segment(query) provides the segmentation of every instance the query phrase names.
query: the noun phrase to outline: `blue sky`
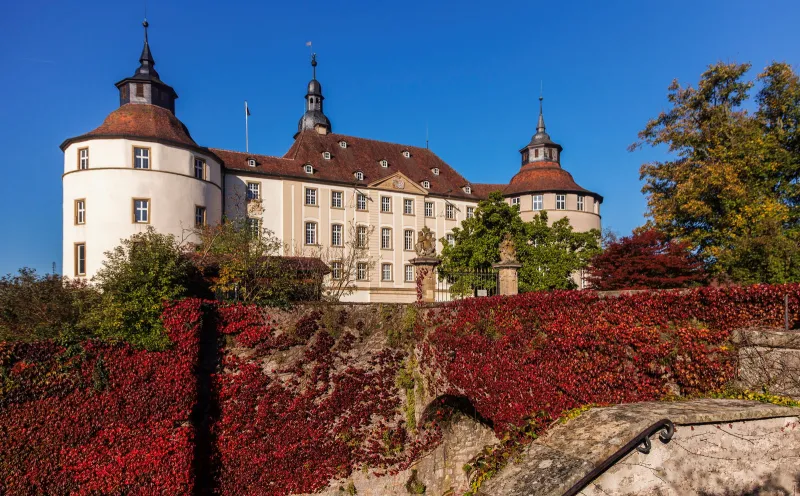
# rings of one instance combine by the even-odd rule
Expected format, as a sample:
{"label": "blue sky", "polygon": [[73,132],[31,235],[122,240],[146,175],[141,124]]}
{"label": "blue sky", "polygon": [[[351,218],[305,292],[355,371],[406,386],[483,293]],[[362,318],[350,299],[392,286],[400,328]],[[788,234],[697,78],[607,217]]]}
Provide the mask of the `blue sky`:
{"label": "blue sky", "polygon": [[[519,169],[519,150],[535,131],[540,81],[544,86],[546,124],[553,139],[564,146],[562,163],[580,185],[604,195],[603,225],[623,235],[644,222],[646,203],[637,174],[641,163],[664,157],[661,150],[626,151],[645,122],[666,107],[666,89],[673,77],[693,84],[707,65],[716,61],[752,62],[757,71],[774,59],[800,65],[800,1],[773,0],[756,9],[756,3],[735,0],[719,1],[442,2],[409,0],[402,2],[256,2],[200,0],[149,2],[150,44],[162,79],[178,91],[177,113],[200,145],[244,150],[243,99],[251,102],[250,143],[252,152],[281,156],[290,145],[303,107],[304,88],[310,76],[306,41],[312,40],[319,59],[318,77],[324,86],[326,111],[336,132],[424,147],[427,123],[431,149],[473,182],[507,182]],[[61,180],[63,157],[58,146],[64,139],[94,129],[119,103],[114,83],[135,71],[142,44],[143,2],[52,2],[29,0],[7,4],[0,22],[0,63],[5,75],[0,80],[0,127],[4,156],[0,186],[5,213],[0,218],[0,275],[26,265],[48,272],[54,260],[61,267]]]}

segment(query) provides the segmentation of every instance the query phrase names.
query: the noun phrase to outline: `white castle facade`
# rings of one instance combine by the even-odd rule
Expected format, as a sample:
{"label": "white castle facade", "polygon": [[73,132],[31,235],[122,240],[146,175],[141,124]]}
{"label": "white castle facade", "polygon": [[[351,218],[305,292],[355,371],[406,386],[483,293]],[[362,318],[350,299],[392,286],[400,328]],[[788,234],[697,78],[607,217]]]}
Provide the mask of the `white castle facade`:
{"label": "white castle facade", "polygon": [[473,215],[479,201],[493,191],[501,191],[509,203],[518,204],[525,221],[544,209],[552,221],[567,216],[576,230],[600,229],[600,195],[579,187],[560,164],[562,148],[546,134],[540,105],[538,128],[530,143],[521,149],[522,167],[509,184],[475,184],[468,181],[428,149],[335,134],[323,108],[322,86],[315,76],[316,61],[313,57],[314,77],[308,84],[305,114],[301,117],[292,147],[281,157],[209,148],[198,145],[175,115],[176,92],[159,78],[150,50],[145,22],[145,43],[136,74],[117,83],[121,105],[94,131],[64,141],[63,208],[63,272],[66,276],[89,279],[103,266],[104,254],[120,244],[120,240],[151,227],[182,239],[197,225],[219,223],[225,218],[245,218],[253,226],[270,230],[297,254],[310,254],[324,247],[341,248],[358,228],[369,229],[369,264],[359,265],[354,278],[357,289],[348,299],[355,301],[411,302],[416,298],[415,277],[410,264],[418,231],[427,225],[439,239],[447,239],[453,228]]}

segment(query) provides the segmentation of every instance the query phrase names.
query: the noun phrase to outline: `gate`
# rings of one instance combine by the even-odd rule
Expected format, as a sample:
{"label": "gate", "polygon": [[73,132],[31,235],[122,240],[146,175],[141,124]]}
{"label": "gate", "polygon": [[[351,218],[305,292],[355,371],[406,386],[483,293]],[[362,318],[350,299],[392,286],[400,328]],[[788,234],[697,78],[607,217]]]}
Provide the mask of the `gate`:
{"label": "gate", "polygon": [[447,275],[441,274],[437,269],[435,274],[436,280],[435,301],[440,302],[444,302],[473,297],[493,296],[498,294],[499,283],[497,270],[491,268],[487,269],[476,269],[472,271],[458,272],[448,273]]}

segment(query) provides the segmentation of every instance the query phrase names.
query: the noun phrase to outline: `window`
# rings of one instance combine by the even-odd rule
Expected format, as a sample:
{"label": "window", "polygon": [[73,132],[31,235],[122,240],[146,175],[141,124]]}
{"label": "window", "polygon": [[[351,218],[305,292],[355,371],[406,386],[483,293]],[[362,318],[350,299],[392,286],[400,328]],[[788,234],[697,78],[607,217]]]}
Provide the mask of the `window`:
{"label": "window", "polygon": [[411,265],[405,265],[404,269],[405,275],[405,282],[414,282],[414,267]]}
{"label": "window", "polygon": [[520,199],[519,197],[515,197],[511,199],[511,205],[520,205]]}
{"label": "window", "polygon": [[260,238],[261,232],[261,219],[255,218],[247,218],[246,221],[248,231],[251,238],[255,239]]}
{"label": "window", "polygon": [[354,173],[355,177],[357,180],[362,181],[364,178],[364,174],[362,173],[364,172],[358,171]]}
{"label": "window", "polygon": [[368,274],[368,270],[367,263],[363,262],[358,262],[357,265],[357,280],[364,281],[362,280],[367,280]]}
{"label": "window", "polygon": [[564,210],[566,207],[566,203],[565,199],[566,195],[562,194],[557,194],[556,197],[556,209],[559,210]]}
{"label": "window", "polygon": [[343,226],[340,224],[333,224],[331,227],[331,246],[343,246]]}
{"label": "window", "polygon": [[343,140],[339,142],[339,146],[344,149],[347,148],[347,144],[346,141]]}
{"label": "window", "polygon": [[426,201],[424,205],[424,209],[425,217],[434,217],[435,212],[434,208],[434,204],[435,203]]}
{"label": "window", "polygon": [[363,211],[367,210],[367,199],[366,195],[359,193],[357,195],[357,210],[361,210]]}
{"label": "window", "polygon": [[195,226],[200,227],[206,225],[206,208],[201,206],[195,206]]}
{"label": "window", "polygon": [[430,182],[426,180],[425,180],[421,182],[422,186],[422,187],[426,189],[430,189]]}
{"label": "window", "polygon": [[86,248],[85,243],[78,243],[74,245],[75,254],[74,252],[75,266],[75,276],[81,276],[86,275]]}
{"label": "window", "polygon": [[323,158],[326,160],[330,160],[331,158],[331,153],[327,151],[326,151],[322,153]]}
{"label": "window", "polygon": [[386,168],[388,167],[388,161],[384,159],[385,160],[381,160],[380,163],[381,167]]}
{"label": "window", "polygon": [[247,182],[247,200],[258,200],[260,197],[260,183],[252,182]]}
{"label": "window", "polygon": [[391,212],[391,198],[386,196],[382,196],[381,199],[381,212]]}
{"label": "window", "polygon": [[313,166],[309,164],[304,165],[304,169],[305,173],[310,174],[314,173],[313,172]]}
{"label": "window", "polygon": [[135,83],[135,89],[136,97],[144,97],[144,87],[143,83]]}
{"label": "window", "polygon": [[305,204],[313,206],[313,205],[317,205],[317,189],[313,188],[306,188],[305,193]]}
{"label": "window", "polygon": [[433,174],[438,176],[440,172],[439,168],[433,168],[431,169]]}
{"label": "window", "polygon": [[557,150],[552,150],[552,156],[553,160],[557,160],[558,154]]}
{"label": "window", "polygon": [[447,243],[451,246],[452,246],[455,244],[454,235],[451,233],[447,233],[446,236]]}
{"label": "window", "polygon": [[150,169],[150,149],[146,148],[134,147],[134,168],[139,169]]}
{"label": "window", "polygon": [[331,207],[334,208],[343,208],[343,193],[340,191],[332,191],[331,196]]}
{"label": "window", "polygon": [[471,187],[469,186],[465,186],[464,188],[464,192],[467,194],[471,194]]}
{"label": "window", "polygon": [[78,151],[78,156],[79,158],[78,163],[78,167],[81,171],[89,168],[89,148],[80,148]]}
{"label": "window", "polygon": [[357,242],[359,248],[363,248],[367,247],[368,241],[368,233],[367,226],[357,226]]}
{"label": "window", "polygon": [[256,167],[256,160],[254,159],[248,159],[248,166],[252,167]]}
{"label": "window", "polygon": [[317,224],[313,222],[305,222],[305,245],[317,245]]}
{"label": "window", "polygon": [[543,195],[533,195],[532,200],[532,208],[534,211],[538,211],[543,210]]}
{"label": "window", "polygon": [[406,158],[410,158],[410,152],[406,150],[405,149],[402,153],[402,155]]}
{"label": "window", "polygon": [[544,158],[549,158],[550,156],[550,150],[546,148],[543,150]]}
{"label": "window", "polygon": [[381,249],[391,249],[392,245],[391,240],[391,229],[385,227],[381,229]]}
{"label": "window", "polygon": [[586,198],[582,195],[579,195],[577,198],[577,210],[582,211],[584,210],[584,198]]}
{"label": "window", "polygon": [[447,203],[446,206],[446,216],[445,214],[446,219],[455,219],[455,208],[453,204]]}
{"label": "window", "polygon": [[529,162],[529,152],[527,149],[522,152],[522,163],[523,165]]}
{"label": "window", "polygon": [[537,158],[539,157],[539,149],[535,149],[534,152],[534,157]]}
{"label": "window", "polygon": [[194,158],[194,177],[198,179],[205,180],[205,166],[206,165],[204,160],[200,158]]}
{"label": "window", "polygon": [[414,211],[414,203],[413,199],[404,199],[404,214],[409,215],[413,215]]}
{"label": "window", "polygon": [[342,262],[340,261],[333,261],[331,264],[331,271],[332,279],[337,280],[343,279],[342,278]]}
{"label": "window", "polygon": [[467,207],[467,211],[466,216],[467,219],[470,219],[474,217],[474,207]]}
{"label": "window", "polygon": [[392,268],[391,264],[387,263],[383,263],[382,266],[381,274],[383,282],[384,281],[391,281],[392,279]]}
{"label": "window", "polygon": [[404,250],[409,251],[414,249],[414,230],[404,230]]}
{"label": "window", "polygon": [[81,225],[85,224],[86,218],[86,203],[85,199],[79,199],[75,200],[75,204],[74,209],[75,212],[74,219],[76,225]]}
{"label": "window", "polygon": [[133,202],[134,217],[133,219],[134,223],[149,223],[150,219],[149,215],[150,211],[149,206],[149,199],[134,199]]}

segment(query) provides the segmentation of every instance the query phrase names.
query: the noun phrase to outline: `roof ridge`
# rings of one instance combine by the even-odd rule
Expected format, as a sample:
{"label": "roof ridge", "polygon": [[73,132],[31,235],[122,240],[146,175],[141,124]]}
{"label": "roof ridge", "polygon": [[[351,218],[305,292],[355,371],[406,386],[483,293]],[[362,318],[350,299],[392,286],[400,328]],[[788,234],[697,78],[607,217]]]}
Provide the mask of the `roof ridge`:
{"label": "roof ridge", "polygon": [[[436,155],[433,151],[428,148],[424,148],[420,146],[413,145],[409,145],[404,143],[399,143],[390,141],[386,141],[372,138],[368,138],[338,133],[329,133],[329,135],[339,136],[347,138],[352,138],[358,140],[369,141],[373,142],[406,147],[420,150],[424,150],[433,154]],[[301,136],[305,134],[305,133],[310,131],[304,131]]]}
{"label": "roof ridge", "polygon": [[267,157],[275,159],[286,160],[296,160],[294,159],[288,158],[280,156],[276,156],[270,155],[247,152],[214,147],[208,147],[209,150],[213,150],[244,155],[248,156],[261,157]]}

